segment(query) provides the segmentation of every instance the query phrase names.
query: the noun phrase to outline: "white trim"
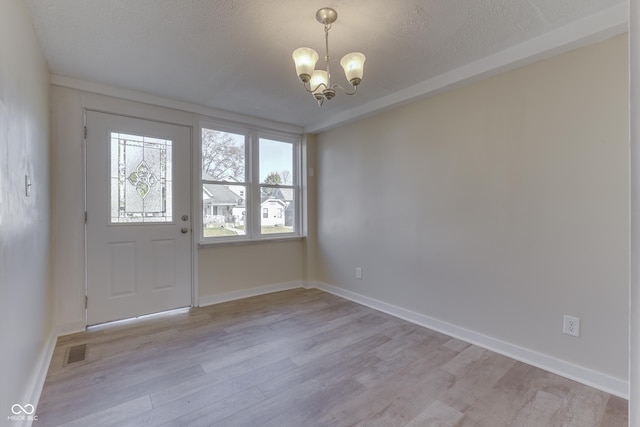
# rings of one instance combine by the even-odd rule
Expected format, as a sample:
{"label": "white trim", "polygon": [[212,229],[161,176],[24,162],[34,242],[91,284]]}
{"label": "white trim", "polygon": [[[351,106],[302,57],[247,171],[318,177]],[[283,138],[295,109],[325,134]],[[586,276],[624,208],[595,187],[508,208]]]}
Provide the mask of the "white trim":
{"label": "white trim", "polygon": [[191,223],[191,264],[192,296],[191,301],[192,307],[200,307],[199,294],[199,237],[202,232],[201,228],[202,204],[202,197],[200,157],[201,147],[201,127],[199,124],[196,129],[192,127],[191,136],[191,209],[190,217]]}
{"label": "white trim", "polygon": [[418,313],[331,285],[319,282],[310,283],[313,287],[413,323],[448,335],[553,373],[595,388],[622,398],[628,399],[628,382],[590,369],[525,348],[470,330]]}
{"label": "white trim", "polygon": [[78,321],[74,322],[68,323],[61,325],[57,325],[55,332],[58,337],[86,331],[86,321]]}
{"label": "white trim", "polygon": [[303,133],[303,127],[291,124],[278,122],[212,108],[186,102],[174,100],[138,91],[121,88],[105,84],[98,83],[52,74],[50,77],[50,83],[54,85],[118,98],[182,111],[197,114],[208,117],[240,123],[248,124],[282,132],[286,132],[299,134]]}
{"label": "white trim", "polygon": [[293,235],[282,233],[280,237],[275,237],[279,235],[274,233],[274,237],[244,239],[238,239],[234,240],[230,239],[222,239],[214,241],[204,241],[197,244],[199,248],[209,247],[243,245],[249,244],[274,243],[289,241],[302,240],[307,237],[303,235]]}
{"label": "white trim", "polygon": [[640,111],[640,80],[638,76],[640,69],[640,2],[636,0],[630,0],[629,5],[630,22],[629,43],[629,59],[630,91],[629,95],[630,155],[630,205],[629,276],[630,280],[629,287],[629,375],[630,379],[629,396],[629,408],[628,419],[630,427],[640,427],[640,267],[638,260],[640,253],[640,121],[637,116]]}
{"label": "white trim", "polygon": [[[229,124],[219,120],[200,120],[198,127],[198,153],[194,156],[197,167],[195,174],[199,177],[198,186],[199,209],[194,217],[197,221],[196,238],[199,246],[213,245],[231,243],[253,243],[261,241],[270,241],[282,239],[295,239],[303,237],[302,231],[301,172],[301,149],[303,134],[271,130],[248,124]],[[245,187],[245,235],[240,235],[209,237],[204,237],[203,228],[203,211],[202,184],[225,185],[230,184],[229,179],[202,179],[202,137],[203,129],[224,132],[244,136],[245,160],[245,173],[244,180],[233,184]],[[260,143],[261,139],[269,140],[292,145],[292,169],[293,179],[291,184],[284,185],[280,188],[293,190],[295,213],[294,231],[290,232],[262,234],[261,230],[262,218],[262,204],[261,197],[263,184],[260,180]]]}
{"label": "white trim", "polygon": [[583,46],[598,42],[625,32],[628,28],[628,6],[625,2],[541,35],[517,45],[439,75],[407,88],[330,117],[324,121],[316,122],[306,127],[305,132],[316,133],[369,116],[416,99],[433,95],[475,81],[526,65],[545,58]]}
{"label": "white trim", "polygon": [[[29,380],[27,388],[22,402],[32,404],[36,407],[36,411],[34,415],[37,415],[37,408],[43,387],[54,352],[57,340],[57,335],[53,329],[48,336],[38,358],[36,365],[33,370],[33,374]],[[32,421],[26,419],[16,423],[15,426],[28,427],[32,425]]]}
{"label": "white trim", "polygon": [[200,307],[222,303],[260,295],[270,294],[271,293],[300,288],[306,288],[307,286],[304,281],[290,281],[292,282],[287,282],[262,286],[241,290],[212,295],[204,296],[199,296]]}

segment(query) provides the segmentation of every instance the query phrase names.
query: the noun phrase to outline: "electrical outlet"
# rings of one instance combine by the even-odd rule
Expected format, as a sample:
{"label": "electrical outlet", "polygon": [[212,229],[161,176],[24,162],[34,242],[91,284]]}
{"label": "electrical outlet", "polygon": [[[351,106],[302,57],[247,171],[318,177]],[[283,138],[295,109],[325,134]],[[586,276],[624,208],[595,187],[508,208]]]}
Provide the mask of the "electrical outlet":
{"label": "electrical outlet", "polygon": [[563,322],[563,333],[569,335],[577,337],[581,336],[580,335],[580,318],[575,317],[566,315],[565,314]]}
{"label": "electrical outlet", "polygon": [[356,279],[362,279],[362,268],[358,267],[356,269]]}

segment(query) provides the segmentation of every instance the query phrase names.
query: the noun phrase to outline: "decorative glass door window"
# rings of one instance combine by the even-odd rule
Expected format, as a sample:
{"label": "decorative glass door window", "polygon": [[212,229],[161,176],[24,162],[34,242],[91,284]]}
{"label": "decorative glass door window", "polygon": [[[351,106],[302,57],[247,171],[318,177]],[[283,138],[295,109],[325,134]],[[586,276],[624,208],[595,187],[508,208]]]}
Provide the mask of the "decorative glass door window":
{"label": "decorative glass door window", "polygon": [[172,222],[172,141],[148,137],[111,132],[110,181],[111,208],[110,223],[131,223]]}

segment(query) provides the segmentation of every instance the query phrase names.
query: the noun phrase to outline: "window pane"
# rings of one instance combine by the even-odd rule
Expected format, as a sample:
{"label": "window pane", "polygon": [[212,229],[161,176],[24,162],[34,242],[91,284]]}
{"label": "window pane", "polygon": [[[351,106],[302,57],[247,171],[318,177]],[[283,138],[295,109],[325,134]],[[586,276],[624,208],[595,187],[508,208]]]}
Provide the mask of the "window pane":
{"label": "window pane", "polygon": [[260,138],[259,143],[259,160],[260,182],[264,184],[272,184],[293,185],[293,144],[284,142],[271,140]]}
{"label": "window pane", "polygon": [[261,234],[290,233],[295,232],[295,210],[294,189],[287,188],[261,187]]}
{"label": "window pane", "polygon": [[111,204],[111,223],[172,222],[172,141],[133,135],[111,132],[110,182]]}
{"label": "window pane", "polygon": [[244,235],[246,234],[246,200],[243,195],[246,194],[246,187],[242,185],[230,185],[202,184],[203,222],[203,237],[214,237]]}
{"label": "window pane", "polygon": [[245,136],[237,134],[202,128],[202,168],[204,180],[229,181],[245,182]]}

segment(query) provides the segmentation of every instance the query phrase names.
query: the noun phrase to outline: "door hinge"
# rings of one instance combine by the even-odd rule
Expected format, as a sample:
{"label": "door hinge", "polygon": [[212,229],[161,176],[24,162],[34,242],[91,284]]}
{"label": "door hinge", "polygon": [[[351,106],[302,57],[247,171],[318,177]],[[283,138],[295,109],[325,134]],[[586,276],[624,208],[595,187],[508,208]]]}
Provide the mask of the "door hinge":
{"label": "door hinge", "polygon": [[88,217],[88,213],[86,210],[84,213],[84,223],[87,224]]}
{"label": "door hinge", "polygon": [[87,137],[87,126],[84,126],[84,139],[88,138]]}
{"label": "door hinge", "polygon": [[89,308],[88,307],[88,297],[89,296],[85,295],[85,309]]}

